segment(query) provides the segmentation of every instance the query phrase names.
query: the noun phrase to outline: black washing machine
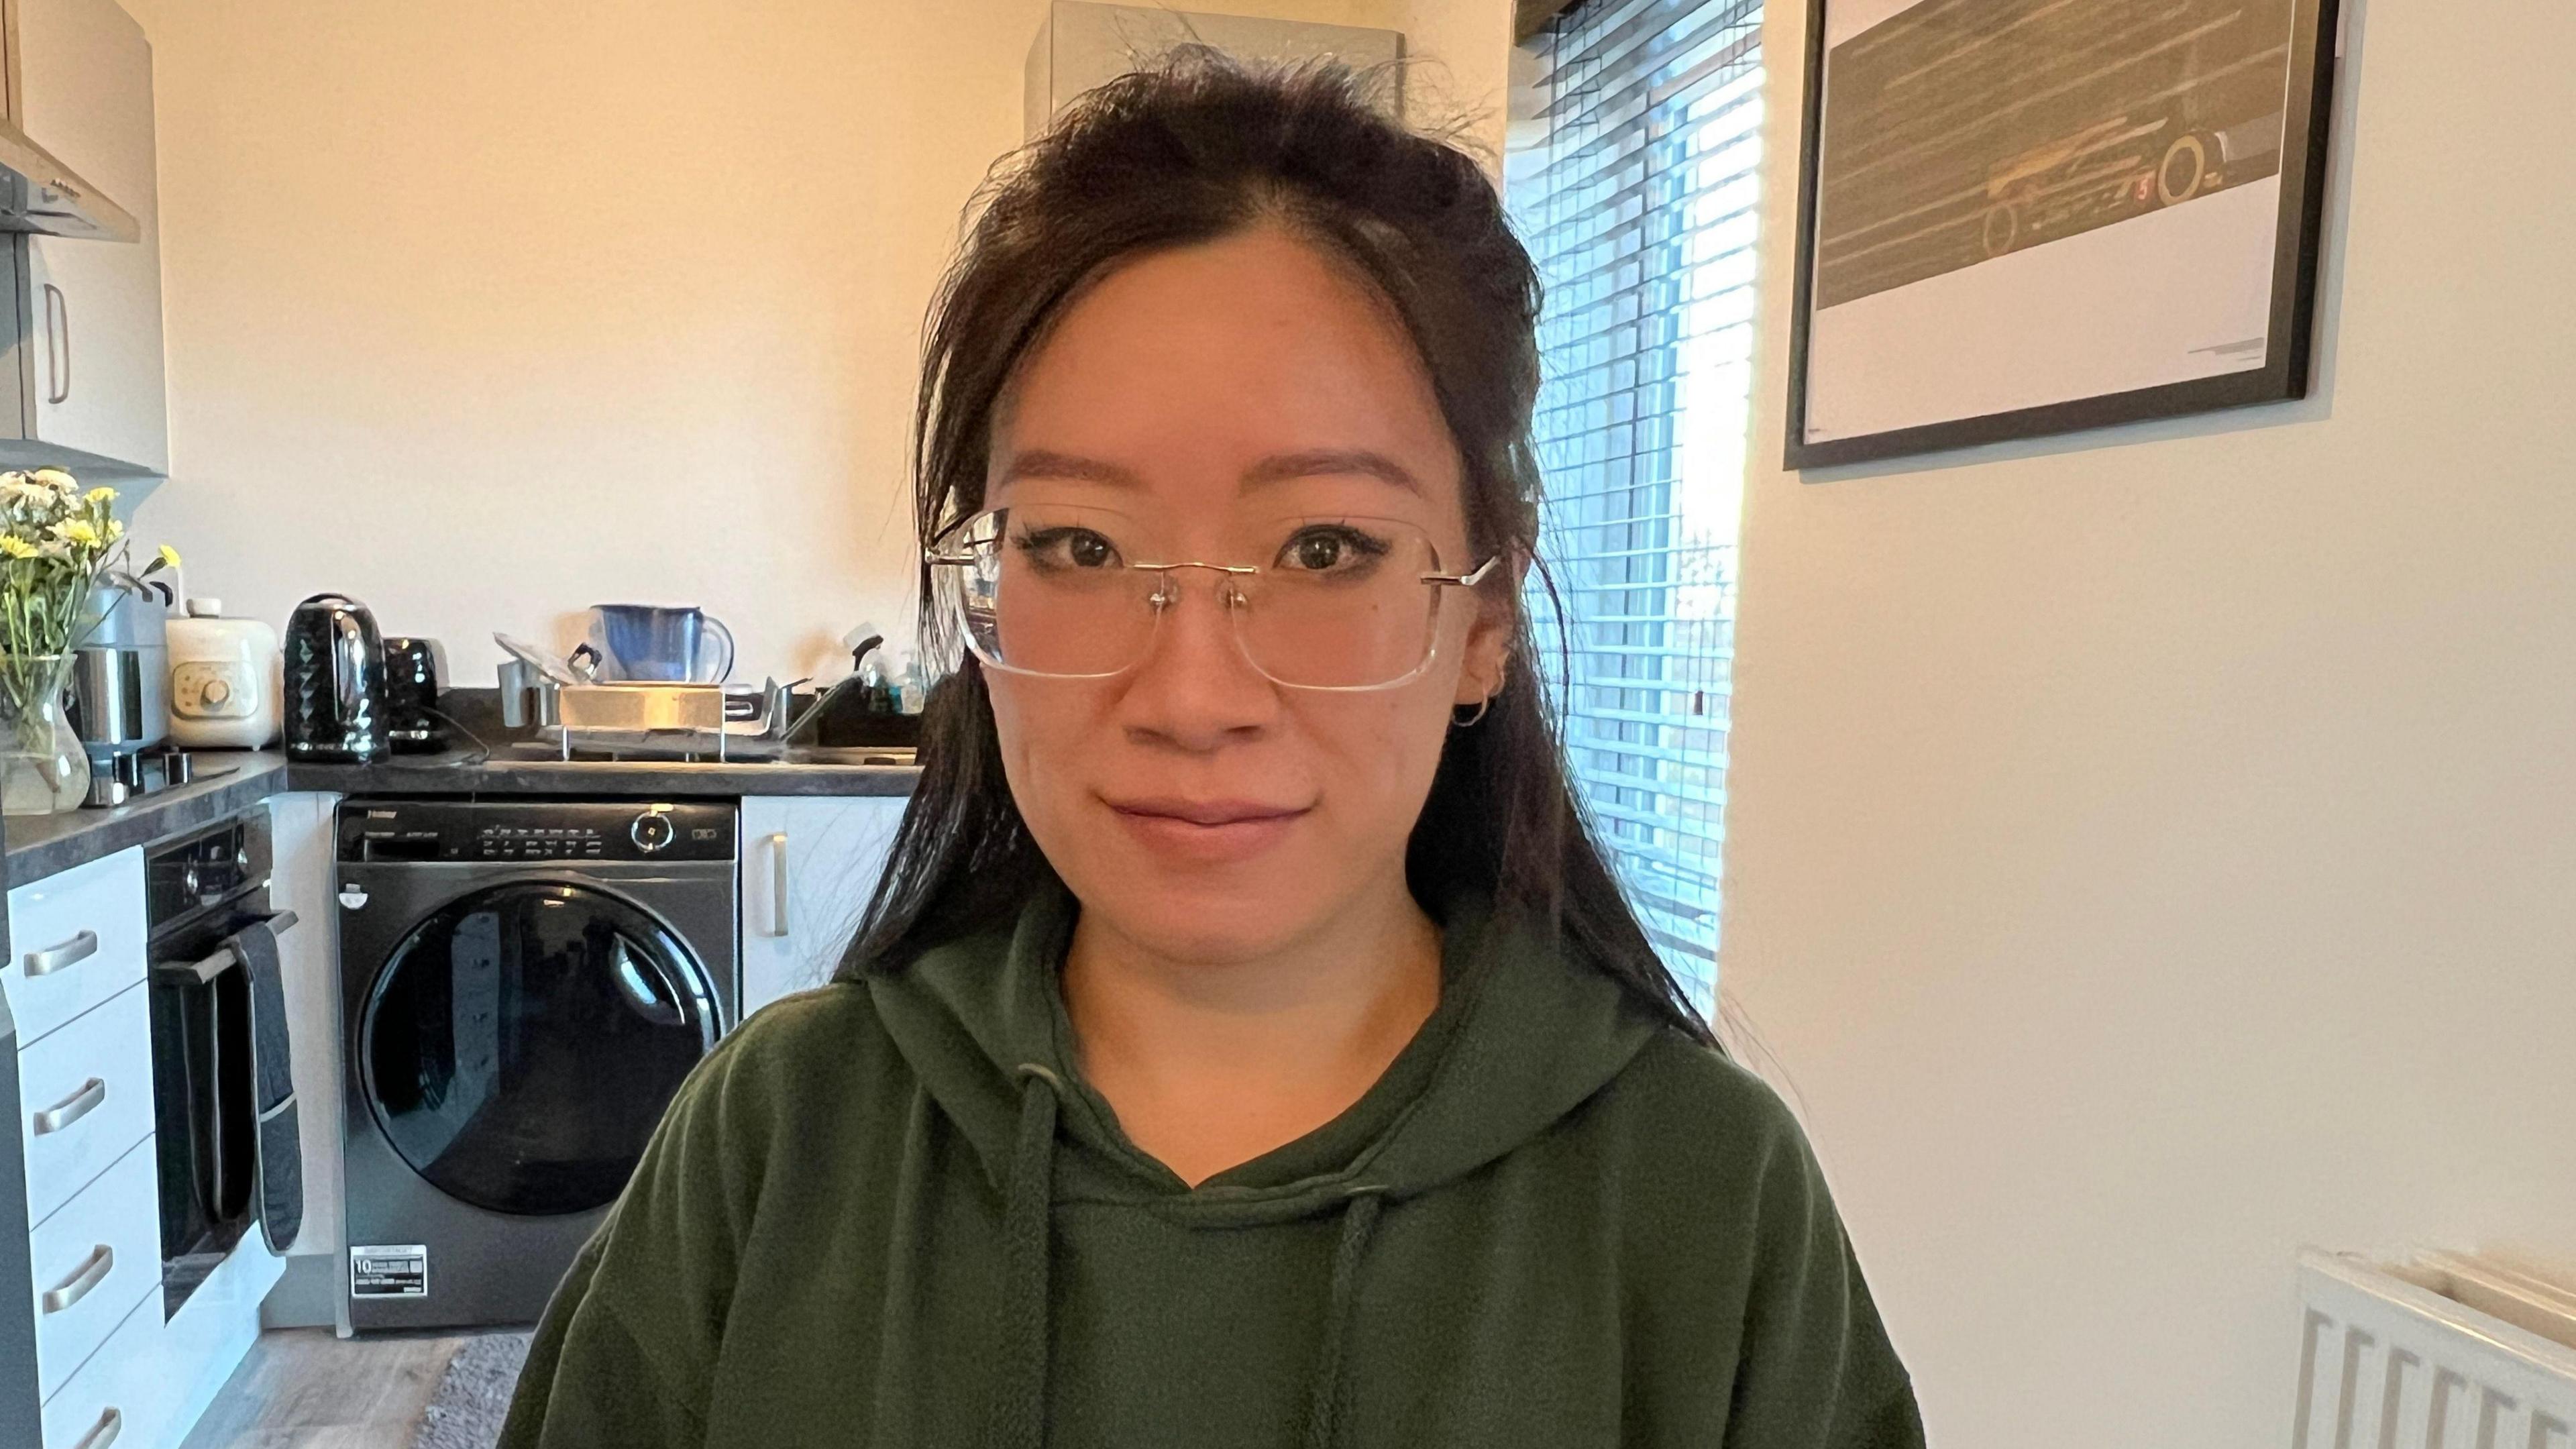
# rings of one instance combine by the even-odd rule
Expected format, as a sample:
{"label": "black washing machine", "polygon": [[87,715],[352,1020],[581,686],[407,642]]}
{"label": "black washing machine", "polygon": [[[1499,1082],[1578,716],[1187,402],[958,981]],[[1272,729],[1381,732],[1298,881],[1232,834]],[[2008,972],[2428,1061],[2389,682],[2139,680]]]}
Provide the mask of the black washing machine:
{"label": "black washing machine", "polygon": [[337,812],[337,928],[344,1015],[344,1297],[349,1331],[530,1324],[627,1180],[674,1091],[736,1019],[736,809],[732,802],[644,803],[351,799]]}

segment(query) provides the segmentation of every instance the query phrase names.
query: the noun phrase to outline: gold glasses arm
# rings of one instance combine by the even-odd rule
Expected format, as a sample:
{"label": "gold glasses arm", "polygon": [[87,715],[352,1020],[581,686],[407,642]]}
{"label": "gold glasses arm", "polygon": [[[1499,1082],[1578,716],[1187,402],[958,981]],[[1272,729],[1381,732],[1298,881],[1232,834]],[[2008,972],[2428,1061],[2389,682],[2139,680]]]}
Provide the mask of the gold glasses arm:
{"label": "gold glasses arm", "polygon": [[1424,583],[1469,587],[1481,584],[1501,560],[1500,554],[1489,558],[1471,572],[1460,575],[1424,574],[1420,576]]}

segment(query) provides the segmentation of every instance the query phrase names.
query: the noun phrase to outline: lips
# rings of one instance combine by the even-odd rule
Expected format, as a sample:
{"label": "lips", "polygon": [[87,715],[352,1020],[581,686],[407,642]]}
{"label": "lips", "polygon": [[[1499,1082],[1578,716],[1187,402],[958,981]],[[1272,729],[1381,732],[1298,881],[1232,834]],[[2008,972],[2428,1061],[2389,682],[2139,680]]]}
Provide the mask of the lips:
{"label": "lips", "polygon": [[1196,801],[1176,798],[1159,797],[1108,801],[1112,809],[1129,814],[1166,818],[1202,826],[1219,826],[1248,821],[1292,817],[1303,813],[1307,807],[1273,805],[1242,800],[1218,800]]}
{"label": "lips", "polygon": [[1253,858],[1275,846],[1310,808],[1244,800],[1156,797],[1104,801],[1129,835],[1152,852],[1178,862],[1227,863]]}

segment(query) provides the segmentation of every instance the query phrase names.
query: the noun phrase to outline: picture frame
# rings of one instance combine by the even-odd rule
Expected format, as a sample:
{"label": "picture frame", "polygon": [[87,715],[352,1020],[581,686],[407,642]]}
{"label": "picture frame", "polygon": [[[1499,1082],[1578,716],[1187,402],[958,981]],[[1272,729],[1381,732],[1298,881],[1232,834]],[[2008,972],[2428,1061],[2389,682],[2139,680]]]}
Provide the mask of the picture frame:
{"label": "picture frame", "polygon": [[1889,458],[2299,398],[2309,385],[2339,0],[1809,0],[1785,458],[1792,470]]}

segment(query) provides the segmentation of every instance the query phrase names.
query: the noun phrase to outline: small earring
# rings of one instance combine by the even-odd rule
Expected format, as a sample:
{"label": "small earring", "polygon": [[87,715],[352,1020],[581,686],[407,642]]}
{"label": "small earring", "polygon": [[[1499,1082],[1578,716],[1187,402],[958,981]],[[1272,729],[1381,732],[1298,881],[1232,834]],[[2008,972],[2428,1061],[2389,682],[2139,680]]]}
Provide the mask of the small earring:
{"label": "small earring", "polygon": [[1477,701],[1473,713],[1463,718],[1459,718],[1453,706],[1453,727],[1461,729],[1471,727],[1480,721],[1486,713],[1490,705],[1492,693]]}

